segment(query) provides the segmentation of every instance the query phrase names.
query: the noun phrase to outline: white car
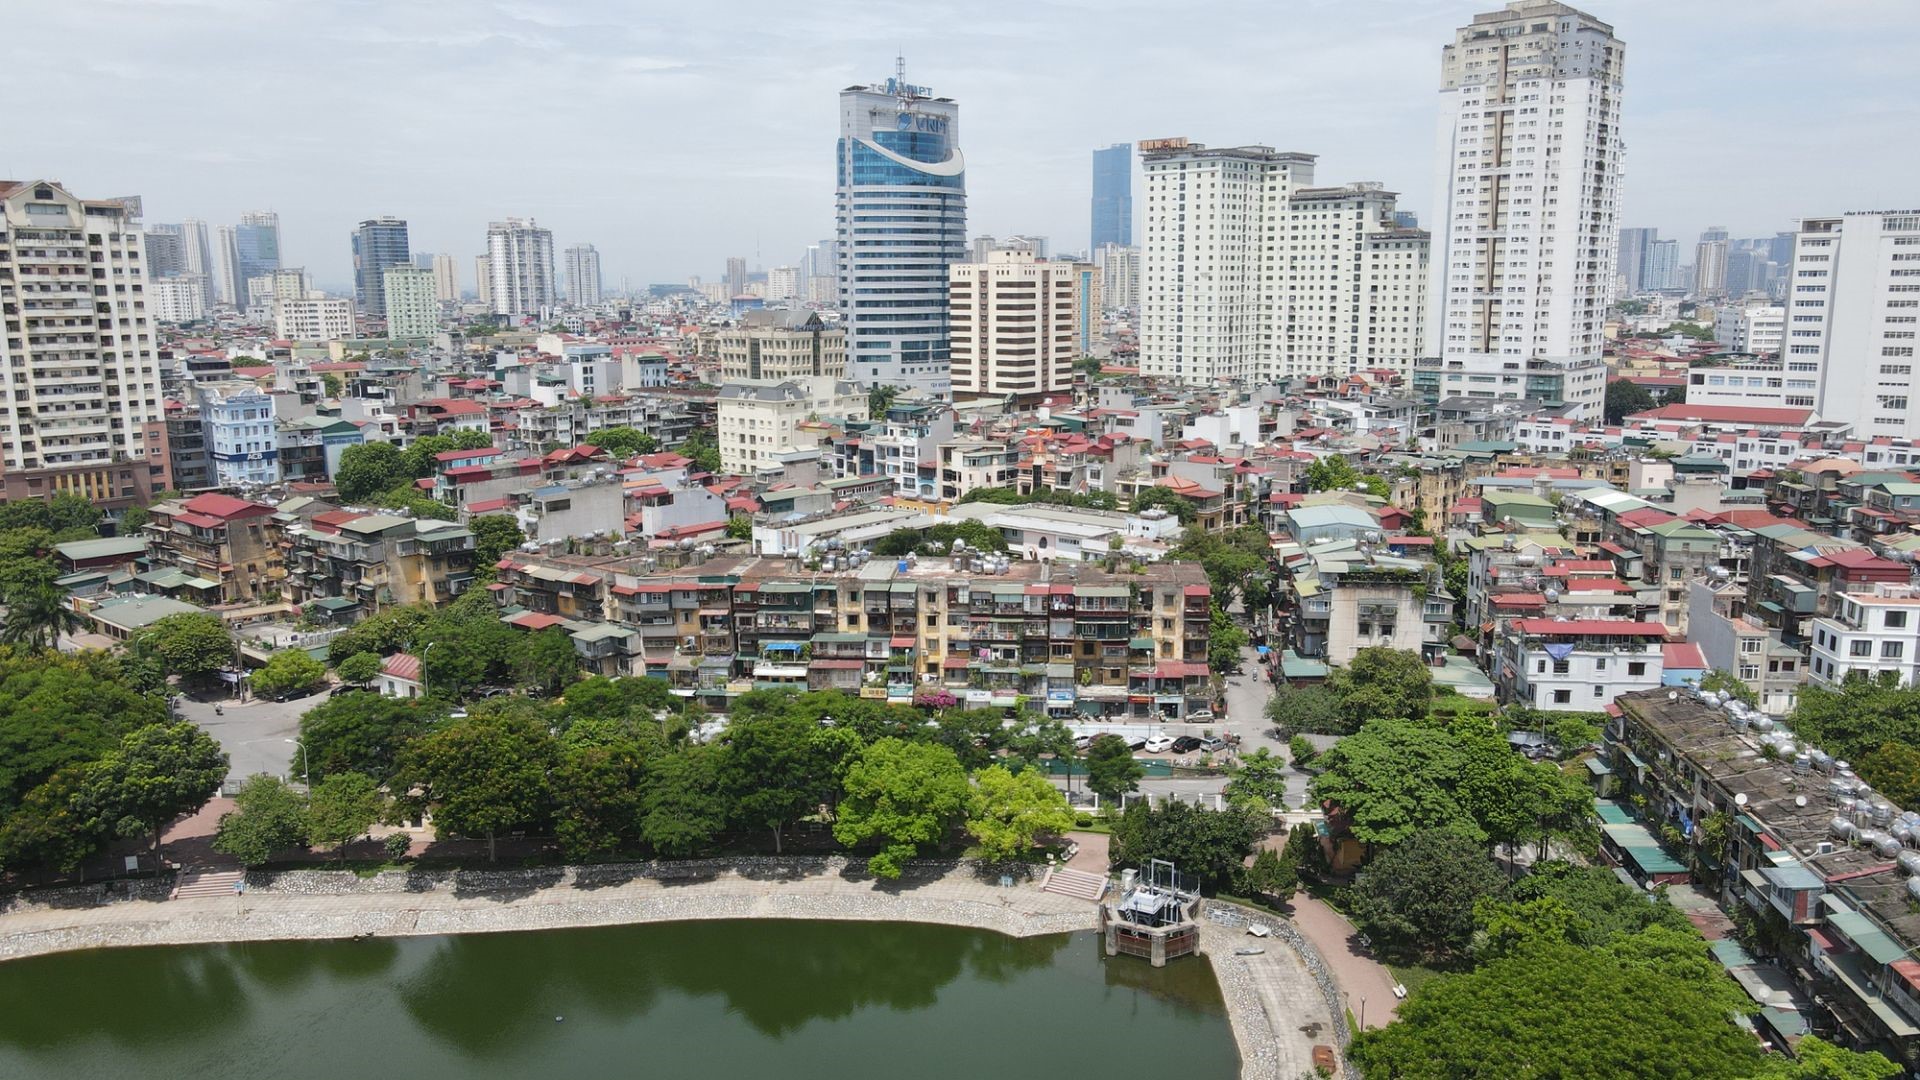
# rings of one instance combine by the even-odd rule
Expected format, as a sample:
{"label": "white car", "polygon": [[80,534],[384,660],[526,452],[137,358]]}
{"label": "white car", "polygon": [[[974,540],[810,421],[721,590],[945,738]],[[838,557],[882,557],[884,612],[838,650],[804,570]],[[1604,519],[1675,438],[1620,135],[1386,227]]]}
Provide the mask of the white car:
{"label": "white car", "polygon": [[1175,737],[1163,734],[1151,737],[1145,742],[1144,749],[1150,753],[1161,753],[1169,750],[1175,741]]}

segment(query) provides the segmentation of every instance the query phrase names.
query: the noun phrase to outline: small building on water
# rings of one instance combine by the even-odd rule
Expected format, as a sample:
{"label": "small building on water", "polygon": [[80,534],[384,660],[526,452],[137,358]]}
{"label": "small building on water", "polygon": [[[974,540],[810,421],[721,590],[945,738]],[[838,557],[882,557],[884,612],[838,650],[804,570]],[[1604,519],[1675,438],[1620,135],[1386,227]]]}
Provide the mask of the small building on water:
{"label": "small building on water", "polygon": [[1200,950],[1199,918],[1201,898],[1197,890],[1183,888],[1176,867],[1166,860],[1151,860],[1142,872],[1125,871],[1118,896],[1100,905],[1100,927],[1107,956],[1128,955],[1147,959],[1154,967],[1164,966],[1169,959],[1195,954]]}

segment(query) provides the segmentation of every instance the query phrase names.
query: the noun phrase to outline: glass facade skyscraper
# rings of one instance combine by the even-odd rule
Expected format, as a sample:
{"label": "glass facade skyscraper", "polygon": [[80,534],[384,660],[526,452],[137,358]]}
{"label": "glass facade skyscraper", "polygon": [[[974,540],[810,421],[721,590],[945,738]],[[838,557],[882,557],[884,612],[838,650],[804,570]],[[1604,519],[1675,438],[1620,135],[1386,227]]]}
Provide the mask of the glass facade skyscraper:
{"label": "glass facade skyscraper", "polygon": [[1131,201],[1132,147],[1126,143],[1117,143],[1107,148],[1093,151],[1091,218],[1091,250],[1096,251],[1106,244],[1132,246],[1132,205]]}
{"label": "glass facade skyscraper", "polygon": [[410,256],[408,226],[406,221],[391,217],[360,221],[352,238],[352,249],[356,299],[360,312],[376,315],[386,315],[384,275],[387,268],[408,265]]}
{"label": "glass facade skyscraper", "polygon": [[848,375],[860,384],[911,387],[944,396],[950,393],[948,267],[967,259],[964,160],[958,145],[958,105],[950,99],[934,97],[930,89],[908,85],[900,73],[881,84],[846,88],[840,95],[841,126],[837,149],[836,220],[838,300],[848,325]]}
{"label": "glass facade skyscraper", "polygon": [[242,308],[246,307],[248,282],[257,277],[269,275],[281,266],[278,214],[274,212],[250,212],[242,215],[234,231],[235,263],[237,274],[235,305]]}

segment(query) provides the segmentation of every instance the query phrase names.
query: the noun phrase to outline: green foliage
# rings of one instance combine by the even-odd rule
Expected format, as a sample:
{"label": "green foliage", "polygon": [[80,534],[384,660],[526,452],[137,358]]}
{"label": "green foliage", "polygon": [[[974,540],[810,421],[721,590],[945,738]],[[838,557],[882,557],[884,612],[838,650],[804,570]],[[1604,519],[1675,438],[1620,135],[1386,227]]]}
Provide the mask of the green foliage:
{"label": "green foliage", "polygon": [[17,807],[0,819],[0,867],[47,866],[65,874],[74,871],[109,840],[107,826],[98,819],[88,801],[89,765],[67,765],[25,794]]}
{"label": "green foliage", "polygon": [[1259,830],[1255,816],[1238,810],[1209,811],[1176,801],[1155,808],[1143,799],[1128,807],[1113,828],[1110,845],[1110,863],[1115,867],[1141,867],[1154,858],[1172,861],[1184,880],[1211,894],[1236,882]]}
{"label": "green foliage", "polygon": [[385,836],[382,842],[384,853],[389,860],[398,860],[406,857],[412,847],[412,838],[408,833],[395,831]]}
{"label": "green foliage", "polygon": [[432,608],[410,605],[390,609],[367,617],[347,628],[330,640],[329,656],[345,657],[364,652],[383,658],[407,650],[421,627],[432,613]]}
{"label": "green foliage", "polygon": [[[1790,726],[1802,739],[1856,765],[1859,775],[1874,787],[1885,790],[1889,779],[1897,785],[1906,782],[1896,773],[1882,777],[1869,770],[1864,761],[1889,743],[1912,747],[1920,744],[1920,688],[1898,686],[1896,673],[1886,672],[1873,679],[1859,674],[1848,677],[1837,690],[1812,684],[1802,689]],[[1900,757],[1879,756],[1880,761],[1897,765]]]}
{"label": "green foliage", "polygon": [[771,830],[777,852],[781,851],[782,831],[787,824],[818,809],[829,797],[835,781],[834,765],[819,735],[821,727],[785,709],[760,712],[750,709],[743,713],[736,707],[729,721],[719,765],[721,781],[731,803],[734,820],[743,826]]}
{"label": "green foliage", "polygon": [[416,517],[432,520],[455,521],[458,517],[458,511],[448,504],[432,498],[426,494],[411,481],[406,481],[374,496],[371,502],[382,509],[407,512]]}
{"label": "green foliage", "polygon": [[288,690],[306,691],[318,686],[326,680],[326,666],[302,649],[284,649],[270,656],[268,661],[251,676],[250,683],[255,694],[271,696]]}
{"label": "green foliage", "polygon": [[[1363,484],[1365,479],[1348,458],[1337,454],[1326,454],[1310,464],[1304,472],[1303,479],[1309,492],[1351,491]],[[1385,497],[1385,491],[1375,492],[1369,491]]]}
{"label": "green foliage", "polygon": [[[86,765],[116,747],[126,733],[166,718],[165,707],[158,697],[133,690],[121,675],[122,665],[105,654],[22,654],[0,648],[0,821],[33,790],[66,768]],[[65,811],[42,797],[40,811]]]}
{"label": "green foliage", "polygon": [[1304,876],[1323,881],[1331,876],[1331,865],[1314,824],[1305,821],[1294,825],[1289,831],[1282,858]]}
{"label": "green foliage", "polygon": [[550,774],[555,762],[556,744],[546,726],[522,715],[478,714],[449,722],[408,743],[401,751],[394,791],[407,790],[406,800],[414,807],[431,807],[439,829],[450,834],[488,837],[490,862],[495,856],[498,833],[543,824],[548,814]]}
{"label": "green foliage", "polygon": [[1005,553],[1009,547],[998,529],[973,519],[952,522],[943,522],[924,530],[905,528],[894,530],[872,545],[872,554],[884,558],[901,556],[911,552],[945,550],[957,539],[964,541],[969,548]]}
{"label": "green foliage", "polygon": [[1118,509],[1118,499],[1113,493],[1104,491],[1081,493],[1060,492],[1039,487],[1029,494],[1022,494],[1016,488],[989,486],[974,488],[960,498],[960,503],[981,502],[1002,505],[1044,504],[1108,510]]}
{"label": "green foliage", "polygon": [[729,539],[740,540],[747,540],[751,539],[754,524],[752,516],[747,514],[734,514],[729,517],[726,529],[726,535]]}
{"label": "green foliage", "polygon": [[1174,515],[1183,526],[1190,525],[1198,517],[1198,510],[1193,501],[1169,488],[1159,484],[1139,491],[1131,500],[1131,511],[1136,514],[1158,507]]}
{"label": "green foliage", "polygon": [[1033,849],[1037,836],[1063,833],[1074,825],[1074,815],[1063,793],[1037,772],[1027,771],[1016,774],[997,764],[977,771],[969,808],[967,828],[989,859],[1013,859]]}
{"label": "green foliage", "polygon": [[403,451],[393,444],[382,442],[370,442],[347,447],[343,452],[333,477],[338,494],[342,500],[351,503],[363,502],[412,478]]}
{"label": "green foliage", "polygon": [[474,560],[476,568],[490,578],[499,559],[518,548],[527,539],[516,518],[503,514],[489,514],[470,518],[467,524],[475,539]]}
{"label": "green foliage", "polygon": [[257,774],[249,778],[234,797],[235,809],[221,816],[212,846],[214,850],[235,857],[246,867],[262,866],[277,852],[306,847],[308,834],[307,806],[301,796],[279,778],[266,774]]}
{"label": "green foliage", "polygon": [[151,655],[159,661],[166,673],[190,680],[204,677],[231,665],[234,658],[234,643],[222,619],[211,613],[191,612],[170,615],[155,622],[134,636],[131,646],[135,653]]}
{"label": "green foliage", "polygon": [[1085,764],[1087,772],[1087,787],[1109,805],[1117,804],[1125,793],[1137,790],[1139,780],[1145,773],[1144,766],[1135,758],[1125,739],[1111,734],[1102,734],[1092,739],[1085,753]]}
{"label": "green foliage", "polygon": [[[41,590],[56,588],[53,583],[59,576],[54,549],[57,540],[54,531],[39,525],[27,525],[0,531],[0,601],[9,604]],[[40,504],[15,503],[0,503],[0,509]]]}
{"label": "green foliage", "polygon": [[1793,1059],[1769,1058],[1766,1069],[1756,1075],[1754,1080],[1889,1080],[1903,1074],[1901,1066],[1877,1051],[1859,1052],[1837,1046],[1813,1035],[1805,1035],[1795,1045]]}
{"label": "green foliage", "polygon": [[1230,768],[1224,794],[1231,805],[1258,812],[1285,808],[1285,785],[1289,762],[1262,746],[1240,760],[1238,765]]}
{"label": "green foliage", "polygon": [[4,627],[0,627],[0,642],[34,651],[46,651],[54,649],[61,635],[81,632],[87,621],[74,610],[65,590],[49,581],[13,590],[5,599],[7,606]]}
{"label": "green foliage", "polygon": [[1499,896],[1506,884],[1502,871],[1476,837],[1449,830],[1420,830],[1370,860],[1347,893],[1350,915],[1388,955],[1410,958],[1423,954],[1443,955],[1463,953],[1472,942],[1475,926],[1475,903],[1484,897]]}
{"label": "green foliage", "polygon": [[[1547,944],[1487,962],[1469,973],[1439,976],[1400,1005],[1395,1023],[1359,1034],[1350,1048],[1350,1058],[1367,1077],[1401,1080],[1467,1080],[1525,1076],[1603,1078],[1655,1075],[1693,1080],[1733,1080],[1752,1076],[1762,1064],[1757,1042],[1729,1021],[1727,990],[1738,988],[1719,971],[1698,972],[1650,961],[1632,948],[1585,949]],[[1696,935],[1690,948],[1707,964],[1713,964]]]}
{"label": "green foliage", "polygon": [[1857,772],[1885,797],[1900,807],[1920,806],[1920,750],[1909,744],[1900,742],[1889,742],[1856,760],[1854,767]]}
{"label": "green foliage", "polygon": [[901,388],[893,386],[877,385],[869,390],[869,417],[875,419],[882,418],[899,395]]}
{"label": "green foliage", "polygon": [[177,818],[199,809],[219,788],[228,768],[228,758],[212,738],[189,721],[141,726],[122,737],[119,746],[91,765],[84,797],[97,819],[122,838],[149,834],[157,851],[161,829]]}
{"label": "green foliage", "polygon": [[834,835],[839,842],[853,847],[878,838],[885,844],[869,861],[869,869],[879,878],[899,878],[904,861],[915,856],[922,847],[941,845],[965,812],[971,794],[964,770],[951,749],[888,738],[865,747],[846,769]]}
{"label": "green foliage", "polygon": [[1311,686],[1300,688],[1276,686],[1266,708],[1266,714],[1283,739],[1299,734],[1347,735],[1359,729],[1359,721],[1349,719],[1341,709],[1341,699],[1331,690],[1323,686]]}
{"label": "green foliage", "polygon": [[1565,941],[1578,946],[1596,947],[1652,926],[1662,926],[1679,931],[1687,931],[1691,925],[1680,910],[1670,904],[1623,883],[1605,867],[1580,867],[1558,859],[1536,863],[1530,872],[1511,885],[1508,900],[1517,904],[1551,900],[1572,916],[1566,927]]}
{"label": "green foliage", "polygon": [[1698,687],[1701,691],[1708,692],[1724,690],[1728,692],[1736,699],[1750,706],[1757,706],[1758,702],[1757,693],[1743,681],[1728,672],[1716,669],[1709,671],[1701,677]]}
{"label": "green foliage", "polygon": [[615,737],[603,740],[563,739],[554,781],[556,834],[563,854],[571,861],[588,861],[606,858],[637,845],[640,839],[647,765],[640,743],[629,737]]}
{"label": "green foliage", "polygon": [[1219,603],[1211,604],[1208,650],[1209,667],[1216,672],[1237,671],[1240,667],[1242,655],[1250,640],[1245,630],[1235,623]]}
{"label": "green foliage", "polygon": [[1303,768],[1309,765],[1319,752],[1313,742],[1304,735],[1294,735],[1288,743],[1289,758],[1295,766]]}
{"label": "green foliage", "polygon": [[1251,865],[1242,872],[1240,887],[1249,895],[1267,897],[1272,902],[1285,903],[1299,886],[1298,867],[1270,848],[1263,848],[1257,852]]}
{"label": "green foliage", "polygon": [[1311,792],[1316,800],[1339,807],[1346,813],[1352,834],[1366,844],[1396,845],[1419,832],[1451,827],[1470,830],[1478,840],[1486,837],[1455,790],[1466,759],[1461,747],[1449,733],[1404,720],[1374,720],[1324,753],[1318,761],[1322,771],[1311,781]]}
{"label": "green foliage", "polygon": [[378,677],[382,668],[382,659],[371,652],[360,652],[345,656],[337,664],[334,670],[343,683],[354,685],[364,685],[371,682]]}
{"label": "green foliage", "polygon": [[580,673],[581,660],[569,634],[559,627],[550,627],[543,630],[522,635],[512,646],[511,661],[518,685],[532,693],[547,695],[557,694]]}
{"label": "green foliage", "polygon": [[339,399],[344,392],[345,384],[338,374],[331,372],[323,372],[320,376],[322,381],[324,396],[330,399]]}
{"label": "green foliage", "polygon": [[1355,728],[1372,719],[1420,719],[1426,716],[1433,697],[1432,672],[1415,652],[1380,647],[1359,649],[1350,664],[1331,673],[1325,686],[1338,698],[1341,715]]}
{"label": "green foliage", "polygon": [[309,830],[312,842],[317,845],[334,847],[344,859],[346,846],[364,835],[381,817],[387,802],[372,779],[361,772],[342,771],[329,775],[312,787],[309,811]]}
{"label": "green foliage", "polygon": [[678,449],[678,452],[692,460],[696,470],[718,475],[722,471],[721,458],[713,430],[702,427],[694,430]]}
{"label": "green foliage", "polygon": [[1624,378],[1617,378],[1607,383],[1603,408],[1605,420],[1609,424],[1619,425],[1626,416],[1654,408],[1656,404],[1651,393],[1645,388]]}
{"label": "green foliage", "polygon": [[96,531],[105,513],[87,498],[72,492],[60,492],[46,498],[33,498],[0,503],[0,533],[26,529],[39,529],[54,533],[72,530]]}
{"label": "green foliage", "polygon": [[447,715],[444,707],[417,699],[390,698],[374,693],[348,693],[331,698],[301,716],[298,736],[308,750],[304,764],[311,783],[338,772],[354,771],[383,784],[393,777],[400,752]]}
{"label": "green foliage", "polygon": [[615,426],[590,433],[582,440],[582,444],[600,447],[614,458],[624,460],[638,455],[657,453],[660,448],[659,441],[652,436],[639,431],[629,426]]}
{"label": "green foliage", "polygon": [[1221,532],[1210,532],[1192,528],[1183,529],[1181,541],[1169,554],[1173,560],[1199,562],[1208,577],[1213,598],[1217,604],[1228,605],[1237,595],[1249,610],[1265,607],[1272,593],[1272,576],[1270,570],[1270,539],[1258,526],[1249,525]]}
{"label": "green foliage", "polygon": [[723,792],[717,753],[708,747],[695,746],[657,760],[649,766],[647,784],[642,799],[641,835],[658,852],[671,858],[692,855],[709,847],[725,826],[729,811]]}

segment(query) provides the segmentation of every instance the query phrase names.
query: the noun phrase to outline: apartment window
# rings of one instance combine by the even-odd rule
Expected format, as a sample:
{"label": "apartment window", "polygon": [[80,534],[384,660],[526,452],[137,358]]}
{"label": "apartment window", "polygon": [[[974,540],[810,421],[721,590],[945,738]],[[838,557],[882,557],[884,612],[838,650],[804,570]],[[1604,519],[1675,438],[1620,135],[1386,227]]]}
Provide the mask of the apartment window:
{"label": "apartment window", "polygon": [[1643,676],[1646,671],[1646,663],[1643,661],[1630,661],[1627,666],[1627,673],[1629,677]]}
{"label": "apartment window", "polygon": [[1570,665],[1569,661],[1563,660],[1557,660],[1553,662],[1553,674],[1558,675],[1567,675],[1570,671]]}
{"label": "apartment window", "polygon": [[1849,655],[1853,657],[1870,657],[1872,653],[1872,642],[1868,640],[1856,640],[1849,643]]}
{"label": "apartment window", "polygon": [[1552,699],[1555,704],[1569,704],[1571,701],[1571,690],[1561,689],[1552,691]]}
{"label": "apartment window", "polygon": [[1596,685],[1592,687],[1592,696],[1595,698],[1603,698],[1605,695],[1605,687],[1601,685]]}
{"label": "apartment window", "polygon": [[1883,624],[1886,628],[1894,629],[1907,627],[1907,611],[1889,611],[1884,613]]}
{"label": "apartment window", "polygon": [[1897,659],[1902,658],[1904,651],[1904,641],[1884,641],[1881,646],[1881,659]]}

